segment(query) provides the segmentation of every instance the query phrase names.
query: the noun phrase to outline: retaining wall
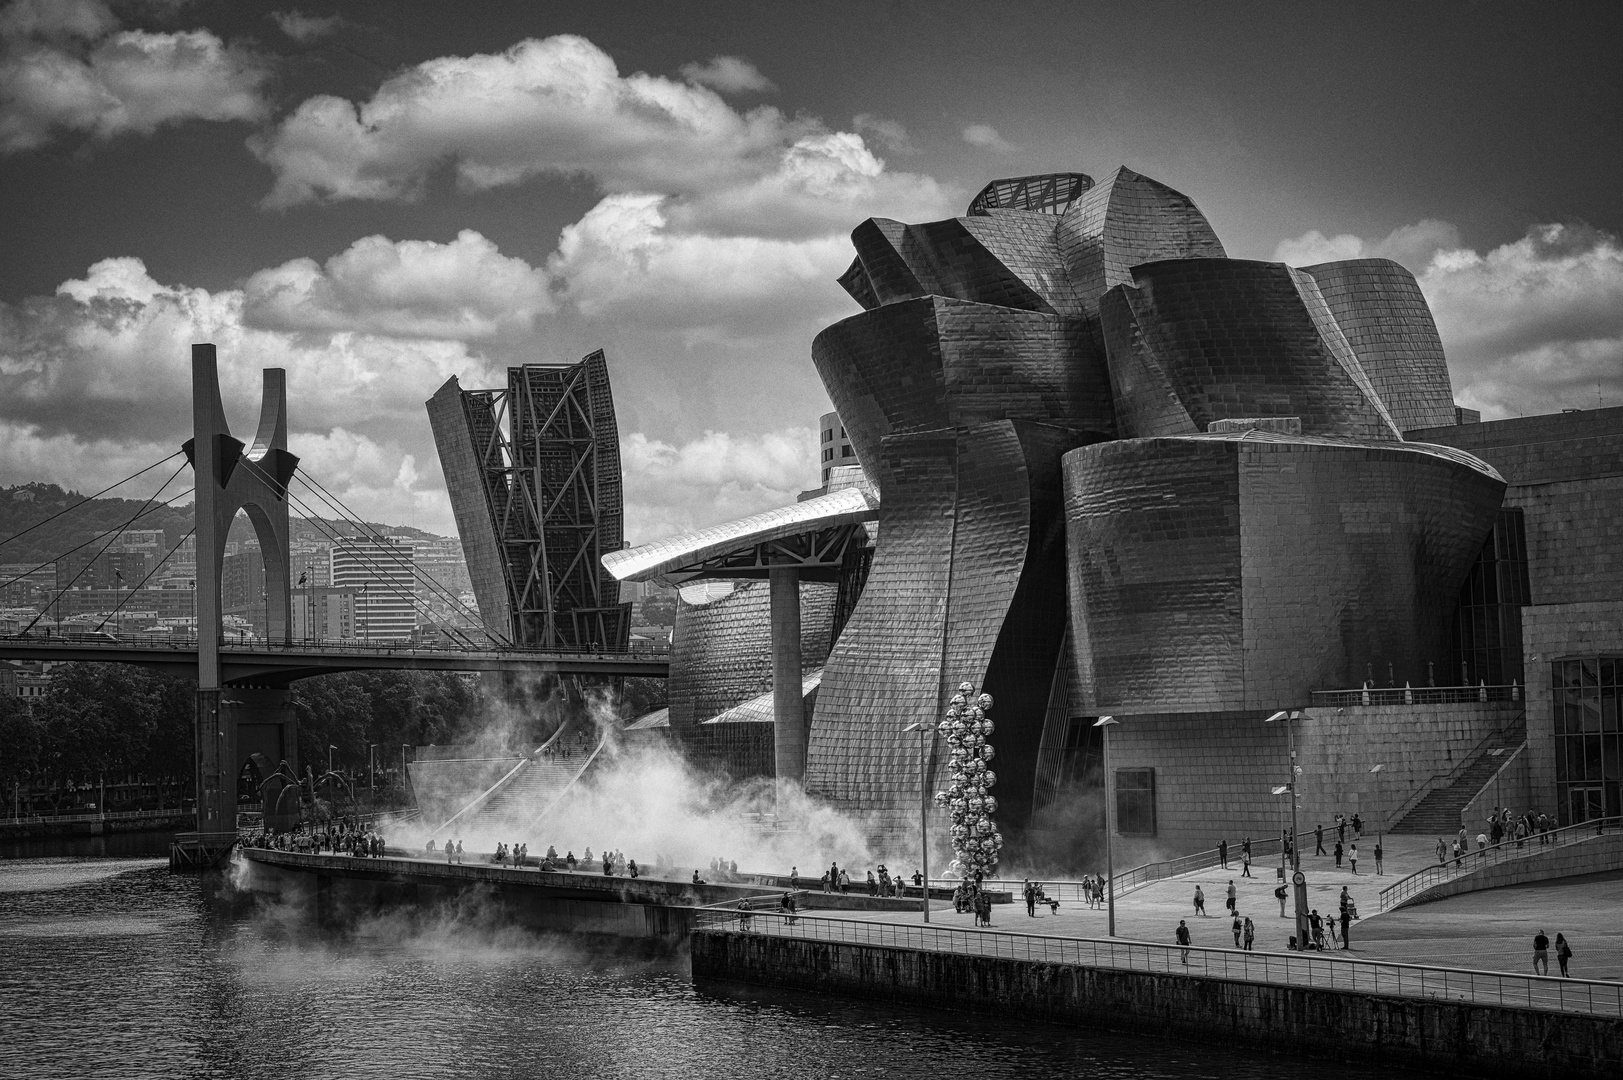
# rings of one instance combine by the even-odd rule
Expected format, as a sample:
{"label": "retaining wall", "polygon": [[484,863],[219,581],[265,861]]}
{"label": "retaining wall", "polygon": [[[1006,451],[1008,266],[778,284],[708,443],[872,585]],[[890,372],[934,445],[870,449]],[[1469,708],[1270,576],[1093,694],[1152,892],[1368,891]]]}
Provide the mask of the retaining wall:
{"label": "retaining wall", "polygon": [[[1520,858],[1492,864],[1433,886],[1396,905],[1394,909],[1437,900],[1465,893],[1519,884],[1623,869],[1623,833],[1609,833],[1578,842],[1571,842]],[[1528,844],[1536,845],[1536,839],[1529,839]]]}
{"label": "retaining wall", "polygon": [[1395,1065],[1415,1066],[1485,1077],[1616,1077],[1623,1068],[1623,1020],[1471,1004],[1437,999],[1408,999],[1329,990],[1048,964],[1039,962],[696,929],[689,938],[694,977],[787,987],[847,996],[1004,1014],[1026,1020],[1089,1025],[1156,1036],[1168,1033],[1239,1040],[1339,1058],[1354,1056]]}

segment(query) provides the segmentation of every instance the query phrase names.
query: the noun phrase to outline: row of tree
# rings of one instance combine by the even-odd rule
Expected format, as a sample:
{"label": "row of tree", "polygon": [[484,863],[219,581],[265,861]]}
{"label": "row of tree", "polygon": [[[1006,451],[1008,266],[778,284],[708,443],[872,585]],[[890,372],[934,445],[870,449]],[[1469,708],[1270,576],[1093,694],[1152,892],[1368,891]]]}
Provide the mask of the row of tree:
{"label": "row of tree", "polygon": [[[0,696],[0,782],[28,787],[96,782],[101,777],[139,776],[190,780],[193,774],[195,682],[132,665],[83,663],[55,668],[47,694],[28,701]],[[483,684],[454,674],[380,671],[329,675],[303,681],[294,685],[301,757],[319,769],[328,759],[328,746],[336,746],[335,764],[361,770],[367,765],[369,744],[381,744],[398,753],[401,744],[455,743],[470,737],[487,713]]]}

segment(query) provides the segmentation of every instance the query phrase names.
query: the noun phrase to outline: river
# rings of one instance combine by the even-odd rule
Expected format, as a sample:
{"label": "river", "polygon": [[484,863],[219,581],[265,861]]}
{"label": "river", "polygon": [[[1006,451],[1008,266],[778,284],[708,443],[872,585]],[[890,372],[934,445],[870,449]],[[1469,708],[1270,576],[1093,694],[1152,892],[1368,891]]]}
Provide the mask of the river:
{"label": "river", "polygon": [[[0,1076],[26,1078],[346,1078],[350,1077],[785,1078],[956,1076],[1046,1078],[1291,1078],[1326,1068],[1253,1049],[1123,1036],[797,994],[693,986],[684,959],[651,960],[609,955],[570,941],[448,923],[414,927],[388,917],[346,932],[316,930],[297,914],[228,901],[197,877],[169,875],[165,861],[149,858],[8,859],[0,868]],[[1335,1076],[1361,1080],[1409,1074],[1333,1064]]]}

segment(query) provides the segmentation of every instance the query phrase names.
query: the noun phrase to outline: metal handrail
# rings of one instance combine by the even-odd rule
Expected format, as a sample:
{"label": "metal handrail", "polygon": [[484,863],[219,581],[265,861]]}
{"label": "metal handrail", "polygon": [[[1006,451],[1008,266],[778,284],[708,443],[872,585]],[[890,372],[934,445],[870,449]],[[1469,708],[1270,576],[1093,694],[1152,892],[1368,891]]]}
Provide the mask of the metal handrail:
{"label": "metal handrail", "polygon": [[1276,953],[1171,945],[1122,939],[1071,938],[916,924],[900,924],[799,915],[791,926],[786,917],[770,912],[751,912],[751,925],[745,930],[736,911],[709,909],[697,912],[694,930],[926,951],[1159,974],[1178,974],[1263,984],[1312,987],[1406,998],[1459,1000],[1510,1007],[1623,1018],[1623,982],[1571,979],[1425,966],[1300,953]]}
{"label": "metal handrail", "polygon": [[1488,866],[1529,857],[1547,849],[1577,842],[1607,833],[1623,830],[1623,816],[1597,819],[1544,832],[1533,832],[1519,840],[1511,838],[1475,851],[1462,852],[1457,859],[1451,855],[1442,863],[1419,870],[1384,888],[1380,894],[1381,911],[1388,910],[1436,885],[1473,873]]}
{"label": "metal handrail", "polygon": [[1311,703],[1313,707],[1328,707],[1438,704],[1487,702],[1518,702],[1524,699],[1524,688],[1514,682],[1508,685],[1488,685],[1444,687],[1366,688],[1311,691]]}
{"label": "metal handrail", "polygon": [[[400,652],[457,655],[557,655],[613,657],[663,655],[672,651],[669,644],[642,648],[568,645],[533,647],[492,644],[474,649],[414,642],[372,642],[322,639],[307,641],[281,642],[258,641],[246,642],[223,637],[218,641],[221,647],[239,655],[244,653],[313,652],[393,655]],[[0,641],[9,645],[35,645],[52,648],[68,647],[116,650],[133,649],[167,650],[195,648],[198,638],[194,635],[159,638],[138,638],[110,640],[92,640],[67,637],[13,634],[0,636]]]}
{"label": "metal handrail", "polygon": [[1387,815],[1387,819],[1395,825],[1414,809],[1431,793],[1453,785],[1466,771],[1477,763],[1491,748],[1491,744],[1502,740],[1520,724],[1523,731],[1522,744],[1525,740],[1525,711],[1514,720],[1486,735],[1469,751],[1461,756],[1451,769],[1446,772],[1433,774]]}

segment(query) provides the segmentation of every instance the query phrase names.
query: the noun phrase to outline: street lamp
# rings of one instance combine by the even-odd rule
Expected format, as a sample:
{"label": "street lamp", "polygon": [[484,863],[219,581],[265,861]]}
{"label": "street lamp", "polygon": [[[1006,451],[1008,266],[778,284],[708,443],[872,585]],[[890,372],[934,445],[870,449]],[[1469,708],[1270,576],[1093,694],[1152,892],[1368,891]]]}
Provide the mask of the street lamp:
{"label": "street lamp", "polygon": [[1093,726],[1102,729],[1101,736],[1103,747],[1103,764],[1105,775],[1106,814],[1105,819],[1107,870],[1106,876],[1107,892],[1107,936],[1115,937],[1114,881],[1112,844],[1113,824],[1113,789],[1109,750],[1109,728],[1120,723],[1108,714],[1097,719]]}
{"label": "street lamp", "polygon": [[933,726],[924,722],[918,722],[903,728],[904,732],[919,732],[919,751],[921,802],[921,814],[922,890],[922,897],[921,901],[923,921],[930,922],[930,883],[928,853],[927,822],[929,802],[926,753],[926,734]]}
{"label": "street lamp", "polygon": [[1382,774],[1385,768],[1385,763],[1378,763],[1369,770],[1370,774],[1376,777],[1377,791],[1377,801],[1379,809],[1380,821],[1378,828],[1378,845],[1384,834],[1384,828],[1386,817],[1386,809],[1383,796]]}
{"label": "street lamp", "polygon": [[1286,786],[1290,792],[1291,816],[1290,848],[1292,855],[1292,886],[1295,902],[1296,941],[1299,952],[1305,950],[1307,939],[1307,903],[1305,877],[1300,868],[1300,845],[1296,842],[1299,831],[1297,816],[1297,779],[1300,769],[1296,762],[1291,721],[1302,719],[1301,710],[1279,710],[1266,719],[1266,723],[1285,722],[1289,759],[1289,780]]}

